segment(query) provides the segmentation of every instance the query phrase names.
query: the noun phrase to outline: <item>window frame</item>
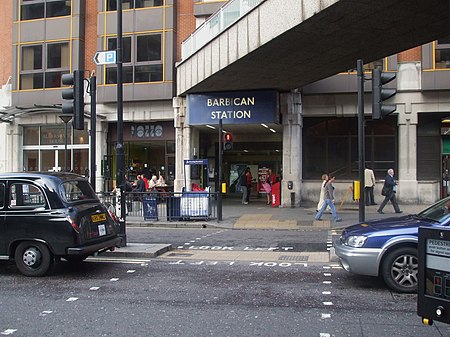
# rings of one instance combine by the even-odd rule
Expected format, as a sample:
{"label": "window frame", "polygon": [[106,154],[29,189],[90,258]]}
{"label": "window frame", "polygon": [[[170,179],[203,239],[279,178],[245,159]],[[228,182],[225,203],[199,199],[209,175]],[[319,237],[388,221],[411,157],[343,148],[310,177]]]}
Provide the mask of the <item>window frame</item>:
{"label": "window frame", "polygon": [[[450,70],[450,40],[450,36],[440,40],[443,40],[448,39],[449,41],[445,41],[449,43],[439,43],[439,40],[434,41],[433,44],[433,68],[436,70]],[[446,50],[449,54],[449,56],[447,60],[443,61],[437,61],[437,53],[442,50]],[[439,64],[445,64],[446,66],[444,67],[436,66]]]}
{"label": "window frame", "polygon": [[[127,56],[128,55],[123,55],[127,62],[123,62],[123,83],[149,83],[162,82],[164,79],[163,64],[164,66],[163,53],[163,32],[157,32],[159,33],[140,34],[124,36],[123,39],[129,39],[129,62]],[[138,45],[139,38],[147,37],[148,36],[159,36],[159,49],[156,54],[159,54],[159,59],[138,61],[138,53],[139,49]],[[160,76],[157,80],[151,81],[137,81],[137,69],[145,67],[155,67],[161,67],[161,71],[157,71]],[[113,64],[114,65],[107,65],[105,73],[105,84],[117,84],[117,79],[114,72],[117,68],[117,65]],[[117,37],[106,37],[107,50],[116,50],[117,42],[111,43],[113,41],[117,41]],[[128,52],[125,48],[126,43],[123,43],[123,53]]]}
{"label": "window frame", "polygon": [[[49,88],[57,88],[61,87],[61,78],[62,74],[70,72],[70,42],[66,40],[52,42],[35,44],[24,44],[19,46],[21,55],[20,59],[19,86],[19,90],[37,90]],[[48,55],[50,54],[48,50],[49,46],[59,45],[66,45],[67,51],[67,59],[63,60],[61,51],[61,63],[59,67],[51,68],[48,65]],[[38,45],[41,49],[41,53],[40,68],[32,69],[23,69],[23,65],[26,63],[24,59],[25,51],[26,48],[37,47]],[[37,88],[35,85],[33,76],[33,84],[31,88],[27,87],[23,88],[23,78],[30,75],[34,76],[39,74],[42,76],[41,83]],[[49,74],[53,74],[55,73],[59,73],[59,80],[53,81],[54,85],[49,85],[50,81]]]}

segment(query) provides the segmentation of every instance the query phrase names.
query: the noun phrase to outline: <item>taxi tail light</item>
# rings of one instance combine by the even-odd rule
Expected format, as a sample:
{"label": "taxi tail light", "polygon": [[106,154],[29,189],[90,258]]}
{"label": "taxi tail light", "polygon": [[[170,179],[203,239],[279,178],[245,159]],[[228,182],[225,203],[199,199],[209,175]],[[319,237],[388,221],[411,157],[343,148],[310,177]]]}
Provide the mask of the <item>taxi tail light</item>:
{"label": "taxi tail light", "polygon": [[70,222],[73,229],[78,233],[80,233],[80,228],[76,222],[75,220],[70,217],[68,217],[69,222]]}

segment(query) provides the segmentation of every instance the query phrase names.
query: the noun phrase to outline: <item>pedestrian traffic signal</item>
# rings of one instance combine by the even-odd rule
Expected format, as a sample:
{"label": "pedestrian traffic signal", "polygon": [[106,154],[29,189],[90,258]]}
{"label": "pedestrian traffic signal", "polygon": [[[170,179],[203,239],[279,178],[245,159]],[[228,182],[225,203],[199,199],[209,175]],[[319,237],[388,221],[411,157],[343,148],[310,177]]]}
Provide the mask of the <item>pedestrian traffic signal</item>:
{"label": "pedestrian traffic signal", "polygon": [[73,127],[78,130],[84,130],[84,76],[83,71],[76,70],[71,74],[62,74],[62,84],[72,86],[72,88],[67,88],[62,90],[62,98],[67,101],[62,102],[62,112],[65,114],[73,114]]}
{"label": "pedestrian traffic signal", "polygon": [[224,140],[223,149],[226,150],[232,150],[233,146],[232,140],[232,136],[231,133],[227,132],[224,136]]}
{"label": "pedestrian traffic signal", "polygon": [[382,119],[395,111],[396,111],[396,105],[383,104],[383,102],[396,94],[397,90],[392,88],[383,88],[383,84],[384,85],[390,82],[396,78],[396,74],[383,72],[379,69],[373,69],[372,72],[372,119],[377,120]]}

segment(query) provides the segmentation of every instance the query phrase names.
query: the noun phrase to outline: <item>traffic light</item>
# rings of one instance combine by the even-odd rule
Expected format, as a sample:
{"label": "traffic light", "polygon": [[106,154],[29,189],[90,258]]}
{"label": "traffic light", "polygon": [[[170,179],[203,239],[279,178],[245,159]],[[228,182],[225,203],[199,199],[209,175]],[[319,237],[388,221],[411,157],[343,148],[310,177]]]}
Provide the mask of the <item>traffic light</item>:
{"label": "traffic light", "polygon": [[383,72],[379,69],[372,69],[372,120],[379,120],[396,111],[396,105],[383,104],[383,100],[384,101],[395,95],[397,90],[390,88],[383,88],[383,84],[384,85],[390,82],[396,78],[396,74]]}
{"label": "traffic light", "polygon": [[78,130],[84,130],[84,76],[83,71],[76,70],[71,74],[62,74],[62,85],[71,85],[73,88],[67,88],[62,90],[62,98],[65,100],[71,100],[62,102],[62,112],[65,114],[73,114],[73,127]]}
{"label": "traffic light", "polygon": [[223,149],[226,150],[232,150],[233,146],[232,140],[232,136],[231,133],[227,132],[224,136],[224,140]]}

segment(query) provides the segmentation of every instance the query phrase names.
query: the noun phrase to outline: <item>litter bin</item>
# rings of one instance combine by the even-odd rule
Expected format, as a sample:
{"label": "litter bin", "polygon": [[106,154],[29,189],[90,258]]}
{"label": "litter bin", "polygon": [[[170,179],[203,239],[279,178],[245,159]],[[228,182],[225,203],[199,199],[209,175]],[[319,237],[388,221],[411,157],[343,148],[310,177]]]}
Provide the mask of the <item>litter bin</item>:
{"label": "litter bin", "polygon": [[144,196],[143,199],[143,208],[144,220],[158,220],[157,200],[156,196]]}
{"label": "litter bin", "polygon": [[181,216],[180,213],[180,203],[181,197],[168,196],[167,198],[167,202],[166,206],[167,210],[167,217],[168,221],[175,221],[179,220]]}

